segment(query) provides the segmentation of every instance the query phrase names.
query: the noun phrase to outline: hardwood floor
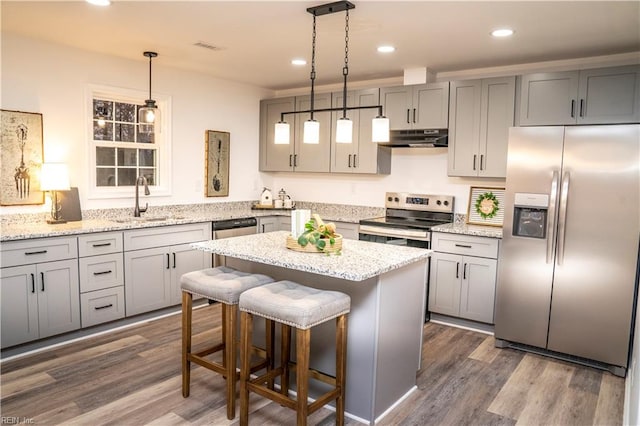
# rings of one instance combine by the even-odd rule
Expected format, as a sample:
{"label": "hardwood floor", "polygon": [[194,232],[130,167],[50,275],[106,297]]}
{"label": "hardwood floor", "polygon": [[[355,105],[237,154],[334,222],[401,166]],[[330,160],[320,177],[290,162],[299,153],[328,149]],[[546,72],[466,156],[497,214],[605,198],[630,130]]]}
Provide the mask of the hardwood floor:
{"label": "hardwood floor", "polygon": [[[197,366],[193,368],[190,398],[181,397],[180,354],[181,316],[176,315],[2,363],[0,381],[2,424],[15,419],[35,424],[94,425],[222,425],[237,424],[238,420],[227,421],[224,397],[224,382],[220,376]],[[494,349],[492,336],[433,323],[424,326],[423,362],[417,377],[418,389],[383,419],[380,425],[621,425],[624,394],[624,380],[605,372],[511,349]],[[253,425],[295,425],[294,412],[252,394],[250,420]],[[194,311],[194,349],[198,350],[198,343],[219,335],[220,321],[220,305],[212,305]],[[334,425],[334,413],[329,409],[321,409],[310,417],[309,425]],[[347,417],[346,425],[361,424]]]}

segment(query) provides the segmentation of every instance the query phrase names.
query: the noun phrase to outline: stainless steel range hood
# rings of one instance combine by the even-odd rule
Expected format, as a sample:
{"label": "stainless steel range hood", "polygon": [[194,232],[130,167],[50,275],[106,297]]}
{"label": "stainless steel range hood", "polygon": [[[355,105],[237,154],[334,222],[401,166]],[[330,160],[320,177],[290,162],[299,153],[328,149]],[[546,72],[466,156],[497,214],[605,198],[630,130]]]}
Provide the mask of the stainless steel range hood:
{"label": "stainless steel range hood", "polygon": [[410,130],[390,130],[390,142],[378,144],[382,146],[397,147],[418,147],[431,148],[448,147],[448,129],[423,129],[419,130],[414,129]]}

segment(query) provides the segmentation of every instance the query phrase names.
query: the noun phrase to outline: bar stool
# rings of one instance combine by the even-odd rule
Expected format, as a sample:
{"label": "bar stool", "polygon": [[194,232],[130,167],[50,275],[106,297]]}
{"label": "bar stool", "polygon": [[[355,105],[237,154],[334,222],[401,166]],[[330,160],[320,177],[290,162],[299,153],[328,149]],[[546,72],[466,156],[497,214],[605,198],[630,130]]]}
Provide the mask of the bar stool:
{"label": "bar stool", "polygon": [[[240,425],[248,425],[249,393],[253,392],[291,409],[297,411],[297,426],[307,425],[307,416],[334,399],[336,399],[336,424],[342,426],[344,422],[347,330],[347,315],[350,310],[350,296],[336,291],[324,291],[308,287],[289,281],[280,281],[249,290],[241,294],[239,304],[241,318],[240,365]],[[250,359],[249,353],[254,315],[280,323],[282,332],[280,365],[255,379],[250,379],[249,363]],[[335,377],[310,368],[309,364],[311,328],[336,317],[336,332]],[[308,403],[309,377],[333,386],[327,392],[320,396],[312,403]],[[289,396],[289,373],[295,368],[297,392],[296,399]],[[296,338],[296,359],[295,366],[290,360],[291,328],[295,328]],[[281,388],[279,393],[268,386],[277,377],[281,377]]]}
{"label": "bar stool", "polygon": [[[236,370],[237,348],[237,321],[239,296],[241,292],[275,281],[266,275],[241,272],[224,266],[190,272],[182,275],[180,280],[182,293],[182,393],[185,398],[189,396],[190,390],[190,363],[192,362],[222,375],[226,380],[226,392],[227,416],[231,421],[235,416],[236,380],[240,377]],[[197,353],[192,353],[191,349],[192,327],[192,300],[194,295],[203,297],[220,302],[222,306],[222,342],[207,348]],[[261,356],[264,360],[253,367],[252,372],[266,367],[269,372],[273,364],[273,335],[274,325],[271,321],[267,321],[265,350],[252,347],[253,352]],[[222,351],[222,363],[208,360],[204,357]]]}

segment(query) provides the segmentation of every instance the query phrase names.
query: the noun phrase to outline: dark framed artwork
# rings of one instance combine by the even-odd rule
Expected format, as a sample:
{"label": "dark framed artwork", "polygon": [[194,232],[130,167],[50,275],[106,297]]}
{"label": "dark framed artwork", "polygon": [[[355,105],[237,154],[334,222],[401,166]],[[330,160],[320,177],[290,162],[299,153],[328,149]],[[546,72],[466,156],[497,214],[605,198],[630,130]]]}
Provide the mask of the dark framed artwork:
{"label": "dark framed artwork", "polygon": [[209,197],[229,196],[229,169],[230,147],[230,133],[211,130],[207,130],[205,136],[205,195]]}
{"label": "dark framed artwork", "polygon": [[0,205],[6,206],[17,205],[44,204],[44,194],[40,189],[39,172],[43,159],[43,143],[42,114],[7,110],[0,110]]}

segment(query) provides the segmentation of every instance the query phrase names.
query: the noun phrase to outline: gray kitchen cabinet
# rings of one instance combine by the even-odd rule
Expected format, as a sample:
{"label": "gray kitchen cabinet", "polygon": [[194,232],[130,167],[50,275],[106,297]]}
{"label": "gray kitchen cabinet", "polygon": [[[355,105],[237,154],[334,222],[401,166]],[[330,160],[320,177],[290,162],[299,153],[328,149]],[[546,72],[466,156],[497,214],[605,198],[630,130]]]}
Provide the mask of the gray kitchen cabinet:
{"label": "gray kitchen cabinet", "polygon": [[633,123],[640,122],[640,65],[604,68],[564,72],[527,74],[522,76],[519,121],[520,126],[535,125],[598,124]]}
{"label": "gray kitchen cabinet", "polygon": [[451,81],[448,164],[448,176],[485,177],[506,177],[506,170],[508,139],[508,129],[514,125],[515,97],[515,76],[477,80]]}
{"label": "gray kitchen cabinet", "polygon": [[[337,143],[335,139],[337,120],[343,116],[343,111],[332,112],[331,145],[331,172],[356,173],[389,174],[391,170],[391,148],[383,147],[372,141],[372,121],[378,114],[378,108],[354,110],[347,110],[347,117],[353,121],[353,132],[352,143]],[[364,89],[347,93],[347,107],[374,106],[379,105],[379,89]],[[334,108],[343,106],[343,92],[336,92],[331,95]]]}
{"label": "gray kitchen cabinet", "polygon": [[431,258],[431,265],[429,295],[429,310],[432,312],[490,324],[494,322],[494,310],[498,247],[498,240],[490,238],[433,232],[432,241],[434,252]]}
{"label": "gray kitchen cabinet", "polygon": [[344,222],[336,221],[336,231],[344,237],[342,238],[358,240],[359,236],[359,224],[357,223]]}
{"label": "gray kitchen cabinet", "polygon": [[86,327],[119,319],[125,317],[124,274],[123,243],[123,232],[105,232],[78,236],[81,319],[82,326]]}
{"label": "gray kitchen cabinet", "polygon": [[440,82],[415,85],[380,88],[380,100],[383,106],[383,112],[390,122],[390,130],[427,129],[448,129],[449,87],[449,82]]}
{"label": "gray kitchen cabinet", "polygon": [[[290,143],[280,145],[274,144],[275,125],[280,119],[282,112],[295,111],[305,111],[310,109],[310,96],[293,97],[270,99],[261,101],[260,126],[260,171],[267,171],[330,172],[330,146],[331,116],[330,112],[314,112],[314,119],[320,122],[320,144],[303,144],[303,132],[304,122],[310,117],[310,113],[288,114],[283,117],[290,127]],[[314,109],[331,108],[331,93],[324,94],[316,94],[314,100]]]}
{"label": "gray kitchen cabinet", "polygon": [[80,328],[80,309],[77,252],[77,240],[73,237],[51,238],[19,241],[3,243],[1,248],[2,264],[0,275],[1,344],[3,348],[75,330]]}
{"label": "gray kitchen cabinet", "polygon": [[124,236],[124,261],[126,317],[162,308],[180,303],[179,277],[187,272],[211,267],[211,255],[202,251],[191,249],[189,243],[207,240],[211,240],[211,223],[177,225],[125,231]]}
{"label": "gray kitchen cabinet", "polygon": [[257,217],[257,223],[258,233],[272,232],[275,231],[280,230],[280,216],[265,216],[263,217]]}

